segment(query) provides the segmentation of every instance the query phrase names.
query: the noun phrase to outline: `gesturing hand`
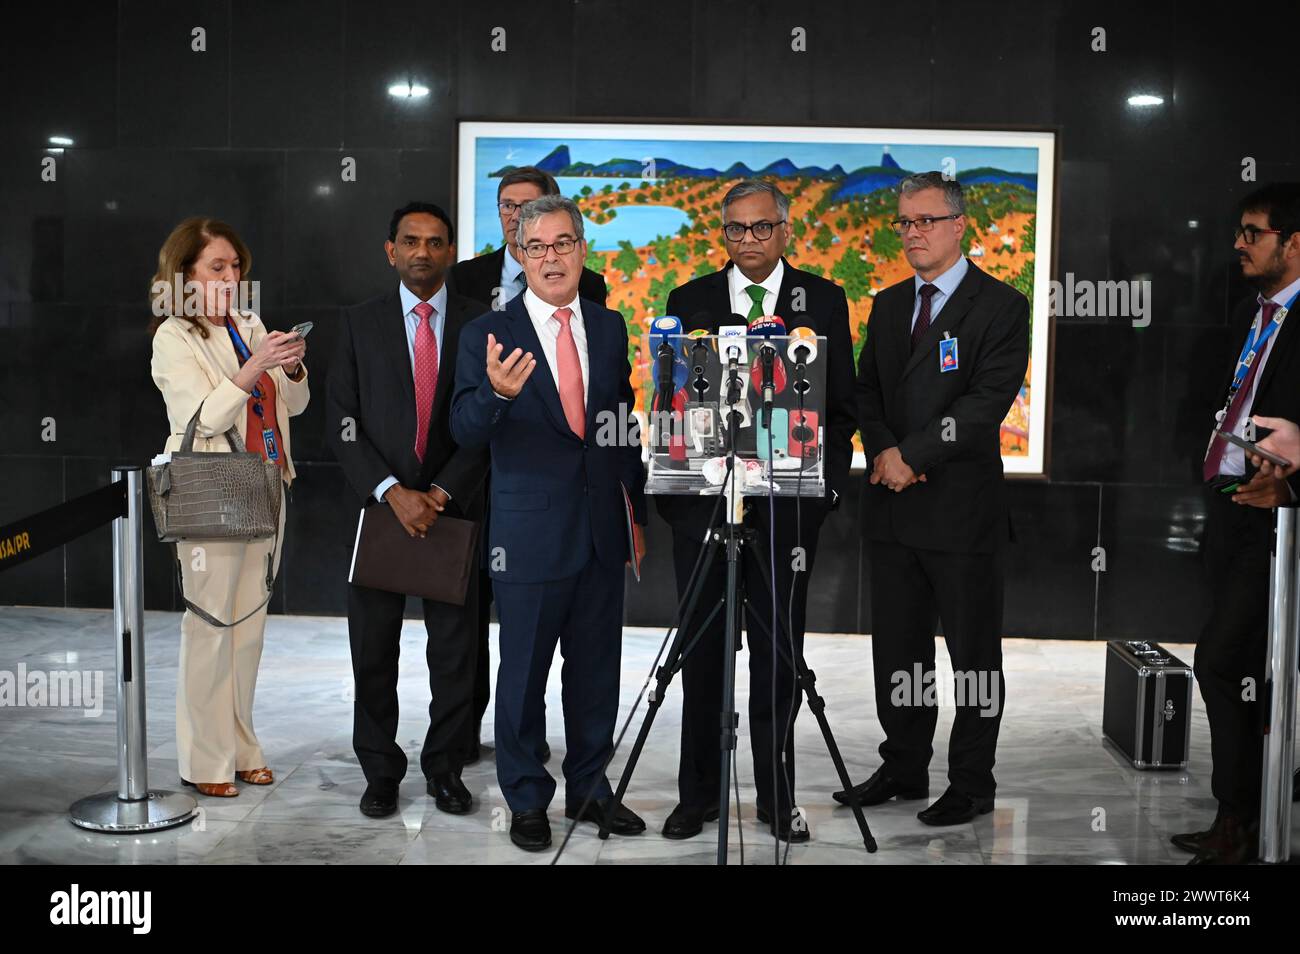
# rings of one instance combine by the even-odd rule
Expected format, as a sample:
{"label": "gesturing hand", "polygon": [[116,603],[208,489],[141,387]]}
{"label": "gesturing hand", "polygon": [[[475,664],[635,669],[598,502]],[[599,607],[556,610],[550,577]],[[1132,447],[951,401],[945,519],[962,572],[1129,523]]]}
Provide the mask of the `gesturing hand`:
{"label": "gesturing hand", "polygon": [[497,342],[493,333],[487,335],[487,357],[486,364],[488,377],[493,390],[499,395],[506,398],[514,398],[520,393],[524,384],[538,363],[531,353],[524,353],[517,347],[503,361],[500,356],[504,346]]}

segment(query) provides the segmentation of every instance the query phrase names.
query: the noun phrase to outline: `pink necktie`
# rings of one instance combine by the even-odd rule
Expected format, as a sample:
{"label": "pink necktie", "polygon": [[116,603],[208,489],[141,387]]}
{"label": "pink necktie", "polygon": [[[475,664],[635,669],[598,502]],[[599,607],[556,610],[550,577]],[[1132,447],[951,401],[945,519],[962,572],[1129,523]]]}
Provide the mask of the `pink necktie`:
{"label": "pink necktie", "polygon": [[585,437],[585,402],[580,360],[570,325],[573,313],[571,308],[559,308],[553,315],[560,325],[557,341],[557,369],[558,389],[566,419],[572,431],[580,438]]}
{"label": "pink necktie", "polygon": [[[1223,421],[1216,428],[1228,434],[1233,432],[1243,412],[1258,370],[1263,361],[1263,351],[1257,353],[1247,373],[1227,410]],[[1218,475],[1228,447],[1227,442],[1214,435],[1203,464],[1203,477],[1206,482],[1211,481]],[[1266,329],[1281,306],[1277,303],[1259,296],[1262,315],[1259,327],[1261,332]]]}
{"label": "pink necktie", "polygon": [[435,310],[428,302],[420,302],[413,309],[418,318],[414,344],[414,381],[417,417],[417,430],[414,449],[418,459],[422,462],[426,451],[429,427],[438,378],[438,361],[437,344],[430,320]]}

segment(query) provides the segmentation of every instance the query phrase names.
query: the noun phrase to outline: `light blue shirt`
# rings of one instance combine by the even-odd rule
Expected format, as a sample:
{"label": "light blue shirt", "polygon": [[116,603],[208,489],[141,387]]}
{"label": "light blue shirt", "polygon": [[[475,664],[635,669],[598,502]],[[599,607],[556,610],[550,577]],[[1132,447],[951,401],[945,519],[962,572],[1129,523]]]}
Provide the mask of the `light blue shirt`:
{"label": "light blue shirt", "polygon": [[525,284],[523,277],[523,266],[511,253],[507,244],[504,251],[500,285],[501,291],[498,307],[502,308],[511,300],[524,290]]}
{"label": "light blue shirt", "polygon": [[[413,376],[415,367],[414,344],[420,318],[413,310],[422,300],[399,281],[399,294],[403,311],[409,358]],[[435,339],[435,347],[439,357],[438,365],[441,369],[442,346],[447,300],[447,290],[445,282],[427,302],[434,308],[434,312],[430,317],[430,323]],[[395,476],[390,475],[377,485],[372,494],[377,501],[384,501],[383,495],[392,486],[399,483]]]}
{"label": "light blue shirt", "polygon": [[[940,311],[944,305],[952,296],[966,275],[969,267],[967,260],[963,255],[953,266],[929,283],[935,286],[938,290],[931,298],[931,324],[937,319]],[[915,300],[911,326],[915,329],[915,324],[919,314],[922,301],[919,289],[927,283],[917,274],[914,278],[915,286]]]}

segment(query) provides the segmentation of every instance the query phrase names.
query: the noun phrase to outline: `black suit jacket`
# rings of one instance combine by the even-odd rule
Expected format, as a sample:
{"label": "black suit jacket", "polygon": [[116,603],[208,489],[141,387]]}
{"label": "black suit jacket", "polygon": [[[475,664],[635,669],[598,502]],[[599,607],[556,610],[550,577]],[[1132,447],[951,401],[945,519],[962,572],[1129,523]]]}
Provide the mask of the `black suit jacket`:
{"label": "black suit jacket", "polygon": [[[449,514],[478,520],[483,514],[483,482],[489,463],[487,449],[466,449],[455,444],[448,421],[462,327],[483,312],[482,306],[449,291],[439,354],[439,368],[424,461],[415,456],[416,414],[413,377],[400,295],[396,290],[345,310],[327,387],[328,439],[356,495],[366,502],[377,485],[391,473],[405,487],[423,490],[436,483],[450,495]],[[355,433],[348,433],[348,420],[354,421]]]}
{"label": "black suit jacket", "polygon": [[[864,490],[864,530],[871,539],[948,552],[992,552],[1006,539],[1008,526],[1000,445],[1000,426],[1023,383],[1029,356],[1030,307],[1024,295],[969,263],[967,274],[913,351],[910,342],[915,289],[913,277],[884,290],[876,296],[858,368],[857,405],[868,469]],[[928,479],[897,493],[868,480],[874,456],[895,445],[914,472]],[[945,333],[958,340],[958,369],[940,372],[939,343]]]}
{"label": "black suit jacket", "polygon": [[[449,270],[448,285],[450,290],[480,303],[489,309],[494,308],[494,295],[500,284],[502,268],[506,249],[505,245],[495,251],[457,263]],[[579,284],[579,297],[606,305],[607,289],[602,275],[584,267]]]}
{"label": "black suit jacket", "polygon": [[[783,319],[788,331],[801,326],[810,328],[816,335],[826,337],[826,355],[817,359],[827,361],[826,377],[824,459],[827,489],[825,498],[803,498],[803,519],[821,520],[847,488],[852,460],[852,438],[857,426],[854,409],[852,348],[846,294],[836,283],[793,267],[783,259],[784,271],[774,313]],[[728,272],[735,264],[729,263],[722,270],[697,278],[671,291],[667,301],[667,313],[681,318],[685,332],[702,328],[716,335],[720,325],[730,324],[734,308],[728,288]],[[660,515],[678,531],[702,541],[714,499],[658,495],[654,498]],[[795,501],[789,498],[776,498],[777,521],[794,519]],[[795,289],[802,289],[803,311],[794,310]],[[766,505],[758,510],[766,515]]]}
{"label": "black suit jacket", "polygon": [[[1261,373],[1252,404],[1248,410],[1250,414],[1281,418],[1300,422],[1300,389],[1296,383],[1300,378],[1300,300],[1296,304],[1297,314],[1284,320]],[[1214,394],[1214,412],[1223,408],[1237,363],[1259,307],[1254,296],[1240,302],[1235,308],[1229,321],[1229,354],[1225,353],[1225,365],[1218,390]],[[1300,497],[1300,472],[1286,479],[1294,492]],[[1247,473],[1253,473],[1255,469],[1246,457]],[[1268,432],[1261,428],[1257,436],[1261,438]],[[1206,423],[1212,428],[1214,422],[1211,416]]]}

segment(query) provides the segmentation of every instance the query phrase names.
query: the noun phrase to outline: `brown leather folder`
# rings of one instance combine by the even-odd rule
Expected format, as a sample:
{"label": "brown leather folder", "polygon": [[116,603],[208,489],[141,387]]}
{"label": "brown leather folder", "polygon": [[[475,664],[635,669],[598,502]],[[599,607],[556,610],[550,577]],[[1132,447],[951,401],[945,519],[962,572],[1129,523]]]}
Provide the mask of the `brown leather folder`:
{"label": "brown leather folder", "polygon": [[381,503],[365,507],[360,513],[349,579],[350,583],[390,592],[406,594],[456,605],[464,606],[471,573],[477,573],[479,523],[441,514],[423,538],[410,537],[390,507]]}

